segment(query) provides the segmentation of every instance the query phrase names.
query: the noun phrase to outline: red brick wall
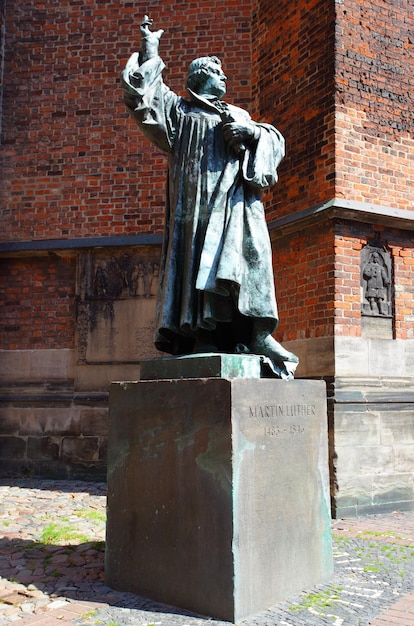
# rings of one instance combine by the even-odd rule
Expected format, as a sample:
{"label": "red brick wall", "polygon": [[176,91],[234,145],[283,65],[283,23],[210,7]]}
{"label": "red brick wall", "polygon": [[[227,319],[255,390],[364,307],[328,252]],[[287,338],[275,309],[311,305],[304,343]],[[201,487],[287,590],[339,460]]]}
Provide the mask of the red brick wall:
{"label": "red brick wall", "polygon": [[300,232],[275,240],[273,259],[280,320],[280,324],[276,332],[278,339],[284,341],[335,335],[357,337],[362,335],[361,306],[360,258],[362,247],[373,240],[381,240],[391,254],[393,271],[394,325],[394,335],[396,339],[414,339],[414,237],[412,233],[370,224],[338,220],[335,224],[330,221],[323,222]]}
{"label": "red brick wall", "polygon": [[0,3],[0,129],[1,127],[1,113],[3,98],[3,90],[4,86],[3,73],[2,68],[4,67],[5,37],[6,28],[5,27],[5,8],[6,10],[5,2]]}
{"label": "red brick wall", "polygon": [[174,89],[183,92],[188,64],[197,55],[218,53],[230,78],[228,99],[245,107],[250,101],[250,52],[251,0],[228,1],[200,0],[196,3],[178,1],[165,3],[127,2],[104,3],[100,1],[29,3],[18,0],[7,4],[5,83],[2,147],[4,185],[0,197],[2,208],[2,240],[21,240],[80,237],[161,232],[163,227],[165,172],[165,160],[144,139],[125,111],[119,86],[119,74],[129,56],[140,45],[139,25],[143,15],[150,10],[156,26],[166,29],[160,50],[167,65],[165,79]]}
{"label": "red brick wall", "polygon": [[274,262],[277,300],[279,309],[280,323],[276,333],[280,341],[303,339],[333,335],[335,279],[334,266],[334,227],[330,221],[322,226],[313,226],[297,233],[274,240]]}
{"label": "red brick wall", "polygon": [[412,84],[414,72],[414,49],[412,43],[412,34],[414,30],[414,18],[411,0],[378,0],[374,3],[367,0],[348,0],[344,3],[337,3],[336,106],[337,110],[336,143],[337,196],[405,209],[412,207],[414,182],[413,154],[414,148],[413,130],[414,126]]}
{"label": "red brick wall", "polygon": [[334,195],[334,3],[323,0],[303,0],[299,3],[288,0],[259,0],[252,24],[253,54],[253,93],[255,109],[259,118],[278,127],[286,139],[286,157],[279,168],[280,180],[267,202],[270,219],[286,215],[329,199]]}
{"label": "red brick wall", "polygon": [[367,241],[361,239],[362,236],[359,227],[354,237],[348,231],[347,227],[340,224],[337,227],[337,231],[335,239],[335,334],[349,336],[361,336],[361,304],[360,281],[360,253],[362,246]]}
{"label": "red brick wall", "polygon": [[51,348],[74,348],[74,316],[75,258],[61,258],[54,254],[54,258],[40,257],[16,259],[0,259],[0,301],[1,317],[0,350],[27,350]]}
{"label": "red brick wall", "polygon": [[[252,95],[256,118],[277,125],[286,139],[286,156],[279,168],[279,183],[266,197],[267,214],[271,220],[288,215],[330,199],[335,196],[334,159],[334,4],[313,0],[300,2],[258,0],[253,18],[252,29],[253,51]],[[332,335],[334,322],[334,233],[332,224],[324,223],[322,227],[310,228],[298,233],[289,234],[274,241],[274,267],[280,324],[275,334],[282,341],[312,338]]]}
{"label": "red brick wall", "polygon": [[414,236],[403,239],[399,237],[392,243],[394,267],[394,271],[398,285],[395,294],[395,330],[396,338],[403,339],[414,339]]}
{"label": "red brick wall", "polygon": [[[336,99],[336,196],[401,209],[413,209],[414,170],[413,163],[414,146],[413,133],[414,127],[412,89],[414,70],[414,53],[411,40],[414,24],[411,1],[403,0],[392,2],[378,0],[374,3],[355,1],[337,4]],[[406,339],[413,338],[414,296],[412,288],[414,257],[412,236],[405,236],[397,231],[368,225],[348,226],[342,231],[338,230],[336,266],[337,276],[335,333],[342,335],[361,335],[359,262],[361,246],[378,231],[388,241],[393,260],[395,289],[395,315],[394,330],[396,338]]]}
{"label": "red brick wall", "polygon": [[[374,3],[367,2],[325,3],[315,2],[287,3],[259,2],[259,18],[253,22],[253,96],[259,115],[276,124],[287,138],[287,156],[280,168],[280,184],[268,198],[268,212],[273,219],[335,197],[405,209],[413,209],[414,170],[412,158],[414,153],[412,102],[413,52],[409,37],[414,25],[407,1],[389,3],[380,0]],[[316,227],[313,234],[321,249],[330,250],[317,275],[316,288],[312,288],[315,267],[311,252],[313,241],[307,230],[301,235],[288,235],[286,241],[276,240],[275,271],[281,322],[278,333],[283,340],[330,334],[361,336],[360,250],[367,241],[384,228],[362,224],[358,226],[339,221],[334,239],[327,221]],[[413,338],[414,303],[412,290],[413,270],[413,241],[392,230],[390,240],[395,276],[395,338]],[[329,294],[324,321],[322,293],[319,314],[312,311],[312,295],[318,287]],[[304,301],[297,292],[304,273],[311,277],[309,304]],[[331,64],[334,60],[334,32],[336,49],[335,68]]]}

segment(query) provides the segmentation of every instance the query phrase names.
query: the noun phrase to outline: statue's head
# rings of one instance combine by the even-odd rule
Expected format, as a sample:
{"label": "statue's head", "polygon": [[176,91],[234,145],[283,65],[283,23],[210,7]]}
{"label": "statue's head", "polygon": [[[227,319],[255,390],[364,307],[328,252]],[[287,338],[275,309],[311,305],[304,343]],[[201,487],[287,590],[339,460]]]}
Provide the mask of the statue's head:
{"label": "statue's head", "polygon": [[222,69],[221,62],[216,56],[210,57],[201,57],[194,60],[189,67],[187,82],[187,88],[197,94],[213,95],[220,98],[226,93],[226,86],[225,82],[227,79]]}
{"label": "statue's head", "polygon": [[378,264],[382,263],[381,262],[380,256],[378,252],[373,252],[371,255],[371,262]]}

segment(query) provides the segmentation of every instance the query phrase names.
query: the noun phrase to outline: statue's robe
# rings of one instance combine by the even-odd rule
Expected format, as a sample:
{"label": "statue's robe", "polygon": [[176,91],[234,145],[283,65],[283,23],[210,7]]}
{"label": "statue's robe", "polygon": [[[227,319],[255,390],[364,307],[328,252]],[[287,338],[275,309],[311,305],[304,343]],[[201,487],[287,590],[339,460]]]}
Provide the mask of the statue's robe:
{"label": "statue's robe", "polygon": [[155,343],[158,349],[175,355],[191,351],[196,332],[201,329],[214,331],[219,323],[232,321],[235,313],[251,320],[260,318],[270,333],[275,329],[278,319],[272,264],[270,240],[261,199],[261,190],[274,184],[277,179],[276,169],[284,154],[284,138],[273,126],[253,123],[246,111],[226,104],[233,121],[252,122],[257,130],[258,140],[246,146],[240,156],[230,148],[223,137],[223,122],[212,96],[190,95],[188,100],[179,97],[164,84],[162,78],[163,62],[158,56],[140,65],[138,54],[133,54],[123,74],[123,85],[126,103],[139,127],[152,142],[169,156],[165,232],[160,272],[160,287],[157,310]]}

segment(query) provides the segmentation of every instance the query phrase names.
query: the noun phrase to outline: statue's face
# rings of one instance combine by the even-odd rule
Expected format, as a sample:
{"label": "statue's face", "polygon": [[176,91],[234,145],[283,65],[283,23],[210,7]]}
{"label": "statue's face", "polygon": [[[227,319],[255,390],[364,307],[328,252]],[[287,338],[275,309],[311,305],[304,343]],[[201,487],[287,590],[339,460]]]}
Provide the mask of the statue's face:
{"label": "statue's face", "polygon": [[211,64],[208,69],[208,75],[204,84],[200,91],[201,94],[207,94],[215,96],[221,98],[226,92],[226,82],[227,78],[221,68],[218,64]]}

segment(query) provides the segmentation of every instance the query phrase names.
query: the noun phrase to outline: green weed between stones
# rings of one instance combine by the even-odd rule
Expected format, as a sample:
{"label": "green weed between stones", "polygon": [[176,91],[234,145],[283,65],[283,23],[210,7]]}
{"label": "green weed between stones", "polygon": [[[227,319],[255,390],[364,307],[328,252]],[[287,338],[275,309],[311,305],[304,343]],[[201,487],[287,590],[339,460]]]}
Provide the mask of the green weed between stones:
{"label": "green weed between stones", "polygon": [[407,547],[396,544],[385,544],[380,547],[379,554],[375,553],[371,558],[369,550],[374,549],[378,550],[378,545],[374,545],[370,544],[367,549],[360,549],[357,551],[357,555],[364,559],[366,563],[364,570],[366,572],[375,572],[384,571],[388,574],[391,569],[395,569],[396,565],[401,567],[398,573],[402,576],[405,573],[408,560],[412,558],[413,551]]}
{"label": "green weed between stones", "polygon": [[316,609],[320,609],[332,606],[332,603],[339,599],[339,593],[344,589],[341,587],[337,587],[330,584],[329,588],[318,593],[312,593],[304,596],[302,603],[297,605],[293,605],[289,607],[289,610],[294,611],[307,610],[311,608]]}
{"label": "green weed between stones", "polygon": [[[334,552],[336,557],[346,556],[350,547],[360,561],[359,566],[367,573],[377,574],[381,572],[399,576],[403,579],[407,574],[408,567],[414,555],[411,543],[406,546],[390,542],[382,544],[377,542],[369,541],[369,536],[375,534],[367,531],[366,537],[351,538],[339,536],[334,536]],[[292,611],[305,611],[311,609],[319,611],[332,606],[340,597],[343,588],[330,585],[328,588],[318,593],[312,593],[303,596],[302,603],[288,607]],[[397,539],[401,539],[390,533],[378,533],[378,535]],[[356,542],[360,542],[356,545],[350,546]]]}
{"label": "green weed between stones", "polygon": [[[82,619],[89,620],[93,618],[96,614],[97,613],[97,609],[93,609],[91,610],[81,614],[80,617]],[[97,623],[99,622],[94,622]]]}
{"label": "green weed between stones", "polygon": [[105,512],[97,510],[85,510],[87,509],[83,510],[75,511],[74,514],[75,515],[81,518],[87,519],[93,521],[97,521],[105,523],[106,521],[106,516]]}
{"label": "green weed between stones", "polygon": [[403,536],[396,535],[390,531],[376,532],[378,531],[362,531],[360,534],[361,537],[366,536],[381,537],[385,537],[394,539],[399,540],[403,540]]}
{"label": "green weed between stones", "polygon": [[[98,611],[98,609],[93,609],[80,615],[80,618],[87,621],[91,622],[91,623],[96,626],[105,624],[100,619],[96,619],[92,621],[92,620],[96,615]],[[109,623],[114,624],[114,621]]]}
{"label": "green weed between stones", "polygon": [[[399,544],[368,541],[368,537],[375,535],[384,537],[385,536],[392,538],[399,539],[390,533],[375,533],[367,530],[365,538],[360,535],[357,540],[361,543],[355,549],[355,554],[361,561],[361,565],[365,573],[376,573],[383,572],[387,574],[396,570],[395,566],[399,566],[398,573],[400,577],[404,577],[407,571],[408,562],[412,559],[414,552],[410,544],[405,546]],[[351,539],[339,537],[335,537],[335,541],[336,547],[339,551],[347,548],[347,544]]]}
{"label": "green weed between stones", "polygon": [[49,523],[43,530],[41,534],[41,540],[44,544],[53,545],[60,545],[73,542],[86,543],[91,539],[77,530],[76,527],[68,525],[60,525],[56,523]]}
{"label": "green weed between stones", "polygon": [[339,536],[335,536],[333,537],[334,541],[334,548],[342,548],[349,544],[350,544],[351,540],[350,538]]}

